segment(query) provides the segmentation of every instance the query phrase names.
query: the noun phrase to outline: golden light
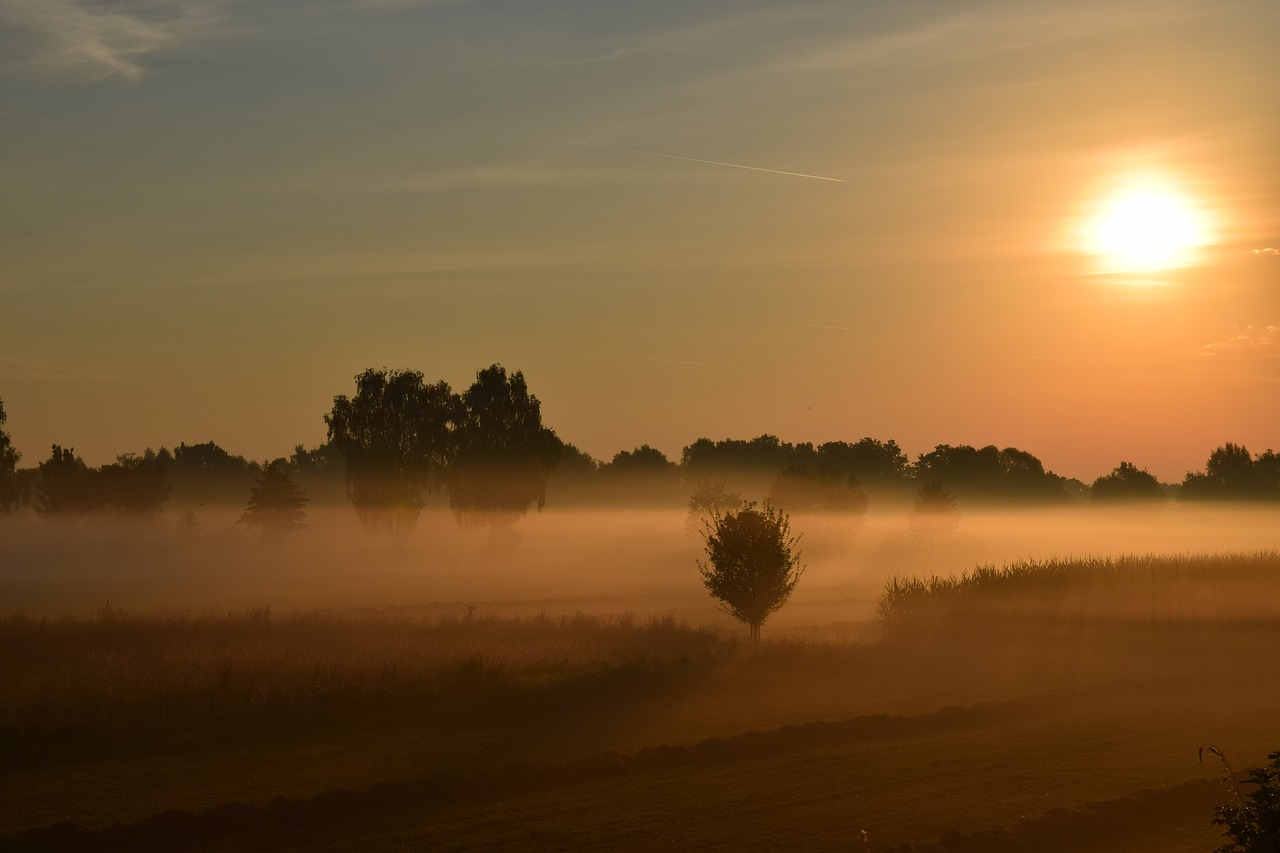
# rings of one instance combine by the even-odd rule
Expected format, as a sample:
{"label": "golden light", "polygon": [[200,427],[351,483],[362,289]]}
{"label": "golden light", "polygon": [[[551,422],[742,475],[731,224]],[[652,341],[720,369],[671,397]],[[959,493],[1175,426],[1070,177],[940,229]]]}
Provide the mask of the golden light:
{"label": "golden light", "polygon": [[1195,261],[1195,250],[1208,242],[1206,223],[1193,202],[1173,189],[1156,184],[1129,185],[1108,197],[1087,223],[1085,236],[1086,248],[1097,256],[1110,271],[1152,270],[1185,265]]}

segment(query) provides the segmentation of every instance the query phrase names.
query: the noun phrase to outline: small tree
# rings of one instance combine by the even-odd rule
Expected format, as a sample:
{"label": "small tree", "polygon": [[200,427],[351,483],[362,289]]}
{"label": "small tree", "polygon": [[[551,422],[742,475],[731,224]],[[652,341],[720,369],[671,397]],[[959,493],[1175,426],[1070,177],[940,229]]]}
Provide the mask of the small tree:
{"label": "small tree", "polygon": [[704,533],[707,561],[697,561],[704,584],[711,595],[720,602],[723,610],[749,626],[752,640],[758,640],[762,623],[788,600],[804,570],[797,547],[800,537],[792,535],[787,514],[766,501],[762,508],[750,501],[735,512],[714,512],[708,521]]}
{"label": "small tree", "polygon": [[727,492],[725,481],[702,478],[697,481],[697,487],[688,501],[688,513],[686,521],[686,528],[690,534],[696,533],[716,514],[738,509],[744,504],[740,492]]}
{"label": "small tree", "polygon": [[294,482],[286,461],[281,459],[266,464],[251,490],[247,507],[238,522],[249,527],[258,527],[265,538],[278,538],[306,527],[303,507],[310,501]]}
{"label": "small tree", "polygon": [[921,487],[917,494],[909,520],[909,526],[913,535],[922,539],[931,539],[951,534],[959,526],[960,514],[955,499],[945,488],[941,481],[934,480]]}
{"label": "small tree", "polygon": [[801,465],[793,465],[781,472],[770,489],[770,501],[797,513],[827,513],[860,516],[867,511],[869,500],[859,487],[856,477],[842,474],[833,469],[811,468]]}

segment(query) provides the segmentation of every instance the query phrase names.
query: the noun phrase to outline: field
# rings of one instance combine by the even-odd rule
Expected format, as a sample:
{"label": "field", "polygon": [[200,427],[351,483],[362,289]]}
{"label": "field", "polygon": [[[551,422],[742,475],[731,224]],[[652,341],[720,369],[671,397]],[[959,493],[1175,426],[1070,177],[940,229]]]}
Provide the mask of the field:
{"label": "field", "polygon": [[[1209,851],[1221,843],[1211,810],[1228,797],[1219,765],[1198,763],[1198,747],[1212,742],[1243,772],[1280,746],[1274,711],[1280,695],[1280,562],[1274,514],[1244,509],[1192,516],[1170,509],[1144,514],[1006,514],[967,518],[957,538],[913,541],[899,519],[872,516],[858,529],[813,524],[805,539],[809,568],[793,601],[768,623],[759,645],[705,599],[691,564],[699,549],[675,513],[528,518],[514,543],[462,537],[429,518],[410,542],[371,540],[337,520],[288,545],[267,548],[215,529],[194,543],[169,532],[5,527],[2,599],[14,605],[0,621],[0,849],[383,850],[425,849],[1048,850]],[[894,580],[917,591],[888,634],[876,611],[893,603]]]}

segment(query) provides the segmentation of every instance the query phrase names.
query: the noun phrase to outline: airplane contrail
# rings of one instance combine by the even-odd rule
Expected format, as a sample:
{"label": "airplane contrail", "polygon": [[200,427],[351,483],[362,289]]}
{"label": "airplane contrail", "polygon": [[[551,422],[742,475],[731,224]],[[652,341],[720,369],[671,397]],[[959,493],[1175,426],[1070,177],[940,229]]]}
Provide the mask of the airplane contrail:
{"label": "airplane contrail", "polygon": [[568,140],[574,144],[621,152],[681,161],[735,168],[767,173],[840,183],[848,183],[844,180],[832,177],[765,168],[741,164],[695,158],[627,148],[579,140]]}
{"label": "airplane contrail", "polygon": [[20,118],[31,120],[49,122],[68,124],[80,124],[78,122],[62,119],[3,111],[0,111],[0,116]]}
{"label": "airplane contrail", "polygon": [[733,370],[742,370],[737,366],[704,362],[668,359],[599,351],[554,347],[538,347],[545,351],[568,353],[598,357],[604,357],[625,360],[685,366],[691,366]]}

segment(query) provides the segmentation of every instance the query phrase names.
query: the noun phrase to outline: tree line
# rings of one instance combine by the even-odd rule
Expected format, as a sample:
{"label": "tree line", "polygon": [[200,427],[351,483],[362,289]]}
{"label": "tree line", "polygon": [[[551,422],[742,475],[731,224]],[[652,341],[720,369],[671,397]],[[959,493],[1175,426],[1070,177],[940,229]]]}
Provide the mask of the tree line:
{"label": "tree line", "polygon": [[412,526],[430,495],[442,491],[461,526],[506,525],[547,501],[549,483],[566,502],[694,499],[723,507],[749,490],[792,512],[862,513],[870,503],[868,493],[913,495],[936,501],[1046,503],[1165,500],[1280,500],[1280,456],[1271,450],[1254,456],[1242,445],[1227,443],[1212,451],[1203,471],[1189,472],[1180,484],[1165,484],[1127,460],[1089,485],[1054,474],[1032,453],[1010,447],[941,444],[912,461],[895,442],[866,437],[854,442],[790,443],[768,434],[747,440],[698,438],[674,460],[647,444],[617,453],[608,461],[595,460],[542,424],[540,403],[522,375],[495,364],[479,371],[470,387],[456,394],[445,381],[428,382],[419,370],[366,370],[356,376],[354,393],[336,395],[325,418],[327,441],[312,450],[298,445],[292,455],[260,464],[232,454],[212,442],[124,454],[96,469],[85,464],[69,446],[53,445],[50,456],[33,468],[18,468],[20,457],[5,429],[7,415],[0,399],[0,515],[28,506],[45,518],[111,512],[138,518],[157,517],[175,492],[193,502],[244,502],[246,490],[272,472],[271,493],[285,494],[302,482],[311,491],[332,492],[335,481],[368,526],[402,529]]}

